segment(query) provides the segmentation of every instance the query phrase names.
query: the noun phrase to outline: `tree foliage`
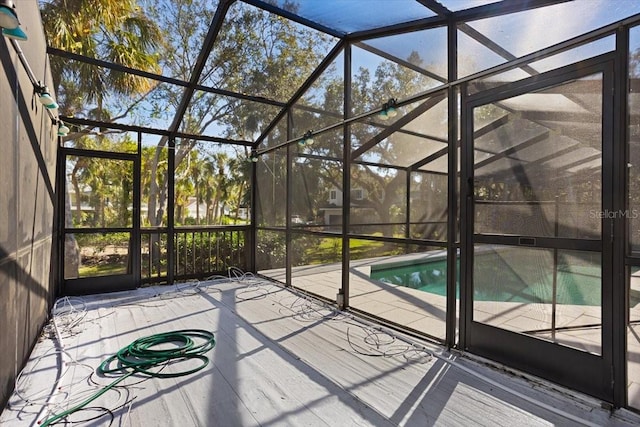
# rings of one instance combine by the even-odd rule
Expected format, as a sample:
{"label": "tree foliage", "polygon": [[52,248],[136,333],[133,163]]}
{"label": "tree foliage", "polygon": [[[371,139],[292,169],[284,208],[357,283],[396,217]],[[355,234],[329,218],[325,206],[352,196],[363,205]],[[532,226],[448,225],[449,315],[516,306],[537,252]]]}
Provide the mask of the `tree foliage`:
{"label": "tree foliage", "polygon": [[[218,89],[286,103],[311,74],[335,42],[333,38],[242,2],[234,2],[227,13],[197,83],[217,90],[196,90],[178,121],[180,132],[197,135],[201,134],[239,140],[255,141],[281,108],[269,102],[258,102],[217,93]],[[216,11],[217,4],[204,0],[153,1],[149,0],[108,1],[68,0],[65,6],[69,13],[58,14],[63,0],[52,0],[41,5],[50,45],[61,49],[186,81],[190,79]],[[248,149],[244,146],[218,145],[199,141],[195,138],[179,138],[173,144],[164,136],[152,147],[142,147],[142,197],[148,211],[142,225],[161,226],[166,224],[170,174],[175,176],[175,224],[211,224],[225,222],[223,212],[238,220],[240,207],[247,205],[250,199]],[[150,80],[53,57],[53,67],[63,114],[82,114],[105,121],[135,121],[136,109],[146,114],[156,127],[168,127],[174,119],[173,115],[183,102],[184,90],[182,86],[154,83]],[[320,208],[327,204],[330,189],[342,189],[343,131],[339,130],[321,135],[313,149],[297,148],[297,152],[329,157],[325,160],[298,159],[294,167],[294,210],[309,222],[321,222]],[[318,129],[343,120],[344,85],[339,59],[317,79],[292,110],[292,128],[288,130],[286,120],[276,126],[268,137],[271,143],[279,143],[310,129]],[[375,109],[390,98],[404,99],[432,85],[428,77],[393,62],[378,58],[354,70],[351,95],[354,108],[350,115]],[[376,212],[376,222],[402,222],[406,213],[406,174],[396,169],[361,164],[351,168],[352,188],[362,189],[367,196],[362,207]],[[282,156],[272,153],[264,156],[257,169],[260,194],[270,196],[271,223],[284,224],[284,166]],[[361,159],[394,166],[412,153],[413,147],[400,141],[401,135],[391,134],[367,151]],[[388,126],[373,117],[350,126],[352,149],[365,144]],[[87,179],[96,171],[82,171],[90,166],[78,162],[75,179]],[[90,144],[79,135],[69,135],[78,148]],[[420,65],[422,60],[415,51],[407,60]],[[168,169],[170,151],[175,155],[175,170]]]}
{"label": "tree foliage", "polygon": [[[161,41],[161,33],[157,25],[145,15],[135,0],[53,0],[42,3],[41,12],[48,44],[53,47],[92,58],[110,61],[132,68],[153,72],[159,72],[158,56],[156,49]],[[108,120],[114,113],[105,104],[105,100],[108,95],[127,98],[147,92],[155,85],[148,80],[134,75],[113,70],[107,70],[88,64],[52,56],[51,61],[52,73],[56,92],[59,98],[62,114],[69,115],[80,113],[87,114],[95,118]],[[113,106],[120,100],[114,100]]]}
{"label": "tree foliage", "polygon": [[[212,50],[205,64],[200,80],[202,85],[234,92],[254,95],[285,102],[310,73],[326,51],[327,38],[310,30],[297,28],[296,24],[238,1],[229,9]],[[180,130],[186,133],[211,135],[234,139],[255,140],[279,109],[271,105],[235,98],[206,91],[195,91],[180,122]],[[165,42],[170,43],[170,54],[163,58],[162,64],[167,74],[188,81],[215,12],[210,2],[194,0],[162,3],[151,9],[152,17],[173,37]],[[227,199],[236,200],[235,207],[248,198],[249,170],[241,161],[249,157],[247,147],[229,147],[224,167],[218,166],[218,178],[214,183],[219,186],[219,194],[227,194]],[[149,210],[149,221],[153,226],[162,224],[168,178],[166,174],[159,179],[150,181]],[[181,100],[182,89],[166,86],[157,91],[157,98],[177,108]],[[176,146],[176,164],[178,169],[198,143],[196,139],[181,139]],[[165,138],[158,145],[157,152],[161,152],[169,141]],[[220,203],[214,197],[212,204]],[[207,194],[197,197],[207,199]],[[232,196],[231,187],[236,191]]]}

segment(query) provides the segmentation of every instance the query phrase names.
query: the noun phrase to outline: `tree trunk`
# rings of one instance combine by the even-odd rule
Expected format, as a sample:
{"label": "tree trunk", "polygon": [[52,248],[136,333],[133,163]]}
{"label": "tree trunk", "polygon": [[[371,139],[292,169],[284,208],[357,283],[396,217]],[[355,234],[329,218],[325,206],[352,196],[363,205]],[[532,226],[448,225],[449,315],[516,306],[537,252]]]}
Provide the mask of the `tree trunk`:
{"label": "tree trunk", "polygon": [[105,213],[105,199],[101,194],[99,197],[98,212],[99,210],[99,218],[100,225],[102,228],[106,228]]}
{"label": "tree trunk", "polygon": [[[76,278],[79,276],[79,267],[81,263],[80,252],[77,242],[73,234],[65,234],[64,251],[64,269],[63,273],[65,279]],[[69,192],[65,190],[65,227],[73,227],[71,211],[71,205]]]}
{"label": "tree trunk", "polygon": [[245,181],[241,181],[239,188],[234,218],[234,225],[236,225],[238,220],[240,207],[245,186]]}
{"label": "tree trunk", "polygon": [[[156,148],[150,167],[150,184],[148,200],[148,204],[147,219],[151,227],[160,226],[163,216],[163,203],[158,203],[161,196],[161,192],[157,180],[158,164],[160,160],[162,152],[168,141],[168,137],[162,137]],[[160,209],[160,213],[156,211]]]}
{"label": "tree trunk", "polygon": [[[157,203],[160,196],[160,191],[157,180],[158,164],[160,160],[163,148],[167,145],[168,137],[162,137],[157,146],[150,167],[150,182],[147,206],[147,219],[151,227],[161,226],[161,222],[163,217],[162,203]],[[161,255],[160,234],[156,233],[151,233],[149,239],[149,255],[151,258],[152,271],[148,272],[150,276],[154,274],[159,274],[161,270]]]}
{"label": "tree trunk", "polygon": [[219,217],[219,200],[217,197],[214,199],[213,208],[213,222],[214,224],[218,222],[217,221]]}
{"label": "tree trunk", "polygon": [[[72,171],[71,176],[72,185],[76,196],[76,210],[75,208],[76,221],[79,225],[82,219],[81,202],[81,195],[78,181],[77,176],[77,172],[79,168],[79,161],[77,161]],[[67,225],[71,226],[74,224],[69,224]],[[67,196],[68,198],[68,191]]]}
{"label": "tree trunk", "polygon": [[199,210],[200,205],[201,197],[200,199],[199,183],[197,179],[195,184],[196,200],[196,225],[200,225],[200,208]]}

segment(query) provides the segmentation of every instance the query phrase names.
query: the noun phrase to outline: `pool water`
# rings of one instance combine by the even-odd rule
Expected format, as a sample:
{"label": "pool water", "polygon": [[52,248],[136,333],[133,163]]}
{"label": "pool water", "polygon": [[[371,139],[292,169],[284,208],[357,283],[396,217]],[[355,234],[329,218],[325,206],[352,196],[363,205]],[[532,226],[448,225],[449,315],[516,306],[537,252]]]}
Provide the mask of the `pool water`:
{"label": "pool water", "polygon": [[[474,273],[475,280],[474,301],[485,301],[535,303],[551,303],[553,295],[553,271],[539,271],[524,275],[521,270],[516,271],[496,252],[478,256]],[[442,296],[446,296],[446,259],[437,259],[416,264],[393,266],[372,266],[370,277],[387,283],[404,286]],[[558,304],[582,305],[601,306],[601,288],[600,267],[596,265],[569,265],[562,263],[558,264],[556,300]],[[459,279],[457,285],[457,297],[459,297]],[[459,260],[457,267],[459,273]]]}

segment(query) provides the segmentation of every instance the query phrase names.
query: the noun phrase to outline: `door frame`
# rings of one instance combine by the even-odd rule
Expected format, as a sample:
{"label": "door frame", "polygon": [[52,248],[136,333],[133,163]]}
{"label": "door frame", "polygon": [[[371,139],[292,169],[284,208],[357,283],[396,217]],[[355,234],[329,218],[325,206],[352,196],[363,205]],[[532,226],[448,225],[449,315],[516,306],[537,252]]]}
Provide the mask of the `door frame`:
{"label": "door frame", "polygon": [[[462,89],[461,110],[462,141],[461,148],[461,184],[460,199],[461,215],[460,348],[594,396],[609,402],[614,402],[614,313],[614,296],[613,287],[621,284],[614,280],[613,240],[614,218],[602,218],[601,239],[596,247],[591,246],[602,255],[602,332],[601,355],[597,355],[473,321],[473,263],[474,243],[481,239],[474,239],[474,147],[473,108],[524,94],[535,92],[599,72],[603,74],[602,87],[602,210],[614,210],[614,93],[615,53],[609,53],[532,77],[467,96],[465,88]],[[581,250],[581,241],[570,242],[567,238],[567,244]]]}
{"label": "door frame", "polygon": [[[57,184],[58,192],[58,227],[59,231],[58,259],[59,295],[77,295],[101,293],[135,289],[141,284],[140,253],[140,202],[141,198],[140,173],[140,141],[138,141],[138,153],[128,153],[112,152],[65,147],[60,147],[58,151],[58,180]],[[67,227],[65,221],[66,190],[67,186],[66,177],[66,162],[68,156],[73,156],[104,159],[109,160],[121,160],[131,162],[133,175],[132,200],[132,227],[82,228]],[[124,274],[66,279],[64,275],[65,253],[65,238],[67,234],[90,233],[100,233],[125,232],[130,233],[128,260],[128,272]]]}

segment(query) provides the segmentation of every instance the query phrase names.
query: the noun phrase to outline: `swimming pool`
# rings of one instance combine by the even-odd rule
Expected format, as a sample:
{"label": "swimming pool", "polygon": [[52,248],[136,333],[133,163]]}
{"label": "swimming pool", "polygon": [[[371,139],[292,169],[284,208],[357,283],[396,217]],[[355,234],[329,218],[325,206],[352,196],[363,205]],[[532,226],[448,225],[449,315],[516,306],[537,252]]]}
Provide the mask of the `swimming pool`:
{"label": "swimming pool", "polygon": [[[474,274],[476,280],[474,284],[474,301],[486,301],[536,303],[552,303],[553,294],[553,269],[548,265],[536,265],[535,260],[527,259],[513,260],[523,256],[515,251],[490,251],[475,255],[476,259]],[[443,256],[406,263],[371,265],[370,278],[388,283],[407,287],[446,297],[446,260]],[[571,259],[561,259],[557,266],[557,285],[556,304],[584,305],[597,306],[601,305],[601,270],[599,265],[588,259],[575,260],[575,256]],[[457,297],[459,297],[459,259],[457,265]]]}

